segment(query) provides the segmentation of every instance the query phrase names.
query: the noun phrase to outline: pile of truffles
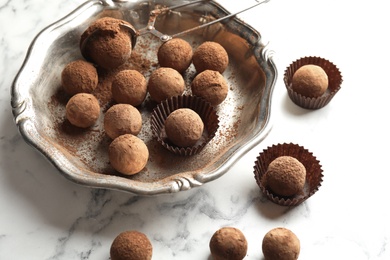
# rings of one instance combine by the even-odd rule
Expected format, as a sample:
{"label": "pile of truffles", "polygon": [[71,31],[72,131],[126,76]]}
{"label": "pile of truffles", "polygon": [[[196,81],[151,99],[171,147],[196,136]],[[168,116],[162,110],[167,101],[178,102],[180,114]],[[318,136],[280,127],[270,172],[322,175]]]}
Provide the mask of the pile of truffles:
{"label": "pile of truffles", "polygon": [[[143,140],[138,137],[143,125],[141,113],[139,109],[148,96],[152,102],[158,103],[170,98],[183,95],[187,87],[183,75],[189,67],[193,63],[198,73],[188,87],[194,96],[199,96],[214,106],[221,104],[226,98],[228,93],[228,84],[222,74],[227,67],[229,61],[227,51],[218,43],[209,41],[202,43],[194,52],[189,42],[178,38],[172,39],[162,44],[158,49],[157,56],[159,67],[150,72],[148,79],[138,70],[130,69],[123,65],[129,62],[135,42],[135,31],[131,24],[123,20],[109,17],[103,17],[91,23],[81,36],[79,47],[84,58],[66,64],[61,73],[61,82],[63,91],[68,95],[65,117],[71,125],[86,129],[95,126],[103,113],[103,128],[106,134],[111,140],[108,150],[109,164],[118,172],[125,175],[131,175],[141,172],[149,161],[149,151]],[[169,140],[178,147],[192,147],[201,139],[205,127],[204,123],[198,114],[190,108],[173,110],[166,120],[165,125],[165,130]],[[94,96],[94,91],[99,87],[100,71],[112,71],[114,75],[111,81],[110,90],[111,99],[108,109],[104,108],[102,102]]]}

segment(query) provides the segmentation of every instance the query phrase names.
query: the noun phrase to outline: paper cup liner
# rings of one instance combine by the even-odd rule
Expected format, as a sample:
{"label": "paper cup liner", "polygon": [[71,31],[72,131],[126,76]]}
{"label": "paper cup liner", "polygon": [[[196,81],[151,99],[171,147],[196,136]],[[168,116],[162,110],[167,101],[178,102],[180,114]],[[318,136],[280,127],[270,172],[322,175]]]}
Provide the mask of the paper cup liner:
{"label": "paper cup liner", "polygon": [[[323,176],[320,163],[313,154],[303,147],[296,144],[288,143],[284,143],[271,146],[261,152],[255,162],[254,171],[255,179],[262,192],[270,201],[283,206],[294,206],[298,205],[316,193],[321,185]],[[263,177],[265,174],[270,163],[280,156],[290,156],[295,158],[305,166],[306,170],[306,180],[304,188],[301,194],[288,197],[283,197],[275,194],[264,184]]]}
{"label": "paper cup liner", "polygon": [[[174,96],[159,103],[152,113],[151,118],[151,123],[152,133],[159,143],[165,147],[166,149],[175,154],[185,156],[190,156],[199,153],[205,146],[215,135],[219,126],[219,119],[216,111],[214,107],[203,99],[199,97],[190,95]],[[193,147],[179,147],[170,142],[165,132],[165,121],[172,112],[181,108],[189,108],[196,112],[201,118],[204,124],[204,130],[201,138]]]}
{"label": "paper cup liner", "polygon": [[[291,100],[297,105],[303,108],[315,110],[315,109],[319,109],[327,105],[341,88],[342,78],[341,72],[339,70],[333,63],[323,58],[310,56],[299,59],[293,62],[286,70],[284,76],[284,82],[287,89],[288,94]],[[292,88],[292,79],[295,72],[301,67],[308,64],[320,66],[326,73],[328,77],[328,88],[326,92],[320,97],[306,97],[296,92]]]}

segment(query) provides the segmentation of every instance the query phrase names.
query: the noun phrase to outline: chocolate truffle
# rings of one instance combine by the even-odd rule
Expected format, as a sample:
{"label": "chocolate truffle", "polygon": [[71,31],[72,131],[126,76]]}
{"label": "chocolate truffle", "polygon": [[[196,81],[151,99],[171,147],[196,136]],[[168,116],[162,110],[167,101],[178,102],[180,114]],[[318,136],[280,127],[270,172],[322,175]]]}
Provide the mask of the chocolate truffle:
{"label": "chocolate truffle", "polygon": [[243,260],[247,253],[247,241],[243,233],[239,229],[232,227],[223,227],[215,232],[212,237],[209,244],[210,249],[213,259],[218,260]]}
{"label": "chocolate truffle", "polygon": [[152,100],[157,101],[155,102],[160,102],[166,99],[174,96],[178,96],[183,94],[185,87],[185,82],[182,76],[178,71],[171,68],[164,67],[160,67],[152,72],[149,79],[147,88]]}
{"label": "chocolate truffle", "polygon": [[193,63],[195,67],[197,72],[199,73],[206,70],[214,70],[223,73],[227,67],[229,62],[228,54],[227,53],[223,46],[216,42],[208,41],[203,43],[194,51],[193,58]]}
{"label": "chocolate truffle", "polygon": [[81,51],[85,59],[91,61],[104,68],[109,69],[116,68],[128,61],[131,55],[132,49],[132,36],[129,28],[133,28],[131,24],[123,20],[109,17],[103,17],[93,22],[81,35],[80,44]]}
{"label": "chocolate truffle", "polygon": [[119,234],[113,241],[110,250],[110,260],[152,260],[152,252],[153,250],[151,242],[145,234],[137,231],[126,231]]}
{"label": "chocolate truffle", "polygon": [[190,65],[192,61],[193,51],[191,45],[186,41],[182,39],[178,38],[174,38],[162,44],[159,49],[157,54],[159,63],[161,67],[169,67],[174,69],[181,73],[183,73]]}
{"label": "chocolate truffle", "polygon": [[262,249],[264,256],[265,260],[297,260],[300,252],[300,242],[297,236],[290,230],[282,227],[278,227],[271,230],[264,236],[262,244]]}
{"label": "chocolate truffle", "polygon": [[295,158],[290,156],[280,156],[274,160],[270,163],[264,176],[265,185],[264,186],[268,187],[271,191],[277,195],[284,196],[291,196],[296,195],[303,191],[306,179],[306,170],[304,165],[299,161]]}
{"label": "chocolate truffle", "polygon": [[99,117],[100,113],[100,106],[98,101],[94,95],[87,93],[80,93],[75,95],[70,98],[66,105],[66,117],[72,125],[83,128],[87,128],[95,124],[95,123]]}
{"label": "chocolate truffle", "polygon": [[309,64],[310,65],[305,65],[299,68],[294,74],[292,78],[292,83],[291,88],[296,92],[306,97],[310,97],[314,98],[319,97],[325,93],[328,87],[328,77],[326,73],[320,66]]}
{"label": "chocolate truffle", "polygon": [[165,131],[168,138],[172,143],[180,147],[187,147],[194,146],[198,140],[202,137],[204,126],[203,121],[197,113],[191,109],[187,108],[181,108],[172,112],[167,118],[165,122]]}
{"label": "chocolate truffle", "polygon": [[131,134],[126,134],[115,138],[109,146],[109,160],[112,167],[119,172],[126,175],[133,175],[140,172],[146,165],[148,160],[149,154],[148,148],[144,142],[139,138]]}
{"label": "chocolate truffle", "polygon": [[124,103],[129,104],[133,106],[137,106],[141,104],[144,100],[146,96],[147,92],[147,82],[144,76],[139,72],[135,70],[122,70],[116,74],[111,86],[112,95],[113,99],[118,103]]}
{"label": "chocolate truffle", "polygon": [[142,117],[138,109],[129,104],[116,104],[109,108],[105,114],[104,119],[104,129],[106,133],[110,138],[114,139],[121,135],[127,134],[138,135],[141,130],[142,126]]}
{"label": "chocolate truffle", "polygon": [[74,95],[78,93],[90,93],[97,87],[98,83],[98,74],[96,68],[90,63],[86,61],[82,60],[77,60],[71,62],[66,65],[62,71],[61,76],[61,83],[64,91],[70,95]]}
{"label": "chocolate truffle", "polygon": [[227,82],[223,76],[217,71],[209,70],[205,70],[197,75],[194,79],[191,84],[191,88],[193,95],[199,96],[207,101],[214,106],[218,105],[224,101],[227,96],[228,92],[228,86]]}

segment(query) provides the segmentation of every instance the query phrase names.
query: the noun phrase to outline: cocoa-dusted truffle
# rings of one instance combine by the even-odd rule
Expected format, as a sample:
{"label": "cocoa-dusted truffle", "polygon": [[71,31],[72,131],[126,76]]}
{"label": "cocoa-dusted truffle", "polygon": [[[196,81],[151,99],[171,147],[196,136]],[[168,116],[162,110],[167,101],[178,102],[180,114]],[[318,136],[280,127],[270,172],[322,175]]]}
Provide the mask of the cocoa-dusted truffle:
{"label": "cocoa-dusted truffle", "polygon": [[77,60],[71,62],[66,65],[62,71],[61,76],[61,83],[64,91],[70,95],[74,95],[78,93],[90,93],[97,87],[98,83],[98,74],[96,68],[90,63],[86,61],[82,60]]}
{"label": "cocoa-dusted truffle", "polygon": [[199,46],[194,52],[193,57],[193,63],[195,67],[197,72],[199,73],[206,70],[214,70],[223,73],[227,67],[229,62],[229,58],[227,53],[223,46],[216,42],[206,41]]}
{"label": "cocoa-dusted truffle", "polygon": [[119,172],[126,175],[133,175],[140,172],[146,165],[148,160],[149,154],[148,148],[144,142],[139,138],[131,134],[126,134],[115,138],[109,146],[109,160],[112,167]]}
{"label": "cocoa-dusted truffle", "polygon": [[228,92],[228,86],[227,82],[223,76],[217,71],[209,70],[205,70],[197,75],[194,79],[191,84],[191,88],[193,95],[199,96],[207,101],[212,105],[218,105],[224,101],[227,96]]}
{"label": "cocoa-dusted truffle", "polygon": [[109,108],[105,114],[104,119],[104,129],[106,133],[110,138],[114,139],[120,135],[127,134],[138,135],[141,130],[142,126],[142,117],[138,109],[129,104],[116,104]]}
{"label": "cocoa-dusted truffle", "polygon": [[144,76],[139,72],[135,70],[122,70],[116,74],[114,79],[112,83],[112,89],[111,87],[112,95],[113,99],[118,103],[124,103],[136,106],[140,105],[144,100],[146,96],[147,92],[147,82]]}
{"label": "cocoa-dusted truffle", "polygon": [[165,128],[166,134],[169,140],[176,145],[180,147],[189,147],[195,145],[196,143],[202,136],[204,125],[203,121],[197,113],[191,109],[187,108],[181,108],[172,112],[167,118],[165,122]]}
{"label": "cocoa-dusted truffle", "polygon": [[265,186],[267,187],[274,193],[281,196],[291,196],[296,195],[302,192],[305,184],[306,178],[306,170],[304,165],[299,161],[295,158],[290,156],[280,156],[271,162],[268,167],[264,177]]}
{"label": "cocoa-dusted truffle", "polygon": [[138,231],[126,231],[119,234],[113,241],[110,250],[110,256],[111,260],[152,260],[152,254],[153,250],[151,242],[145,234]]}
{"label": "cocoa-dusted truffle", "polygon": [[309,64],[301,67],[295,72],[292,78],[292,83],[291,88],[296,92],[306,97],[319,97],[324,94],[328,87],[328,77],[325,71],[321,67],[316,65]]}
{"label": "cocoa-dusted truffle", "polygon": [[183,73],[190,65],[192,61],[193,51],[191,45],[186,41],[182,39],[178,38],[174,38],[162,44],[159,48],[157,56],[159,63],[161,67],[169,67],[174,69],[181,73]]}
{"label": "cocoa-dusted truffle", "polygon": [[243,260],[247,253],[247,241],[243,233],[239,229],[232,227],[223,227],[215,232],[212,237],[209,244],[210,249],[213,259],[218,260]]}
{"label": "cocoa-dusted truffle", "polygon": [[70,98],[66,105],[66,117],[72,125],[83,128],[87,128],[95,124],[95,123],[99,117],[100,113],[100,106],[98,101],[94,95],[87,93],[80,93],[75,95]]}
{"label": "cocoa-dusted truffle", "polygon": [[131,28],[133,28],[131,24],[123,20],[109,17],[104,17],[95,21],[85,30],[81,36],[80,43],[81,52],[86,59],[93,62],[102,67],[108,69],[112,69],[118,67],[128,61],[131,55],[132,49],[132,41]]}
{"label": "cocoa-dusted truffle", "polygon": [[181,74],[177,70],[170,68],[164,67],[160,67],[152,72],[149,79],[148,84],[148,90],[152,100],[157,101],[155,102],[160,102],[166,99],[174,96],[178,96],[183,94],[185,87],[185,82]]}
{"label": "cocoa-dusted truffle", "polygon": [[271,230],[264,236],[262,244],[262,249],[264,256],[265,260],[297,260],[300,252],[300,242],[297,236],[290,230],[286,228],[279,227]]}

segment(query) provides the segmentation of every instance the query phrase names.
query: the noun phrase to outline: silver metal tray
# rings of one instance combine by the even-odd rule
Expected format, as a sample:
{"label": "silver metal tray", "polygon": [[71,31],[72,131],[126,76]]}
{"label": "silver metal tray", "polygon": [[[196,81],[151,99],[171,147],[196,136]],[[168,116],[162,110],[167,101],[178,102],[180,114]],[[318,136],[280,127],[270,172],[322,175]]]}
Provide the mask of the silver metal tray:
{"label": "silver metal tray", "polygon": [[[228,69],[223,74],[228,81],[230,89],[227,99],[217,107],[220,123],[219,129],[214,137],[199,154],[189,157],[182,157],[171,154],[153,139],[150,127],[150,114],[154,105],[148,98],[140,108],[143,118],[143,127],[139,137],[144,140],[150,150],[150,158],[145,169],[138,174],[129,177],[118,174],[109,165],[107,151],[110,140],[105,135],[102,125],[103,113],[96,125],[87,131],[68,131],[70,126],[65,123],[65,104],[61,97],[61,71],[66,64],[76,59],[82,58],[79,47],[80,36],[92,21],[105,16],[115,17],[129,21],[139,31],[147,26],[150,11],[161,6],[169,6],[191,1],[158,0],[154,1],[131,0],[127,1],[93,1],[86,2],[68,15],[41,31],[31,44],[24,63],[14,81],[12,88],[12,105],[15,121],[23,138],[45,156],[67,178],[76,183],[92,187],[120,190],[137,194],[149,195],[178,192],[200,186],[221,176],[241,157],[264,139],[271,127],[270,120],[271,98],[277,76],[277,72],[271,56],[272,52],[262,43],[260,33],[250,26],[237,18],[230,18],[210,26],[182,35],[195,48],[201,43],[207,40],[218,42],[223,45],[229,54],[230,62]],[[171,35],[229,14],[230,13],[215,1],[204,1],[204,3],[193,5],[159,15],[155,25],[160,32]],[[157,49],[162,43],[159,38],[151,34],[144,34],[138,37],[133,53],[144,62],[137,68],[148,78],[151,71],[157,67]],[[188,86],[196,73],[192,64],[184,75]]]}

